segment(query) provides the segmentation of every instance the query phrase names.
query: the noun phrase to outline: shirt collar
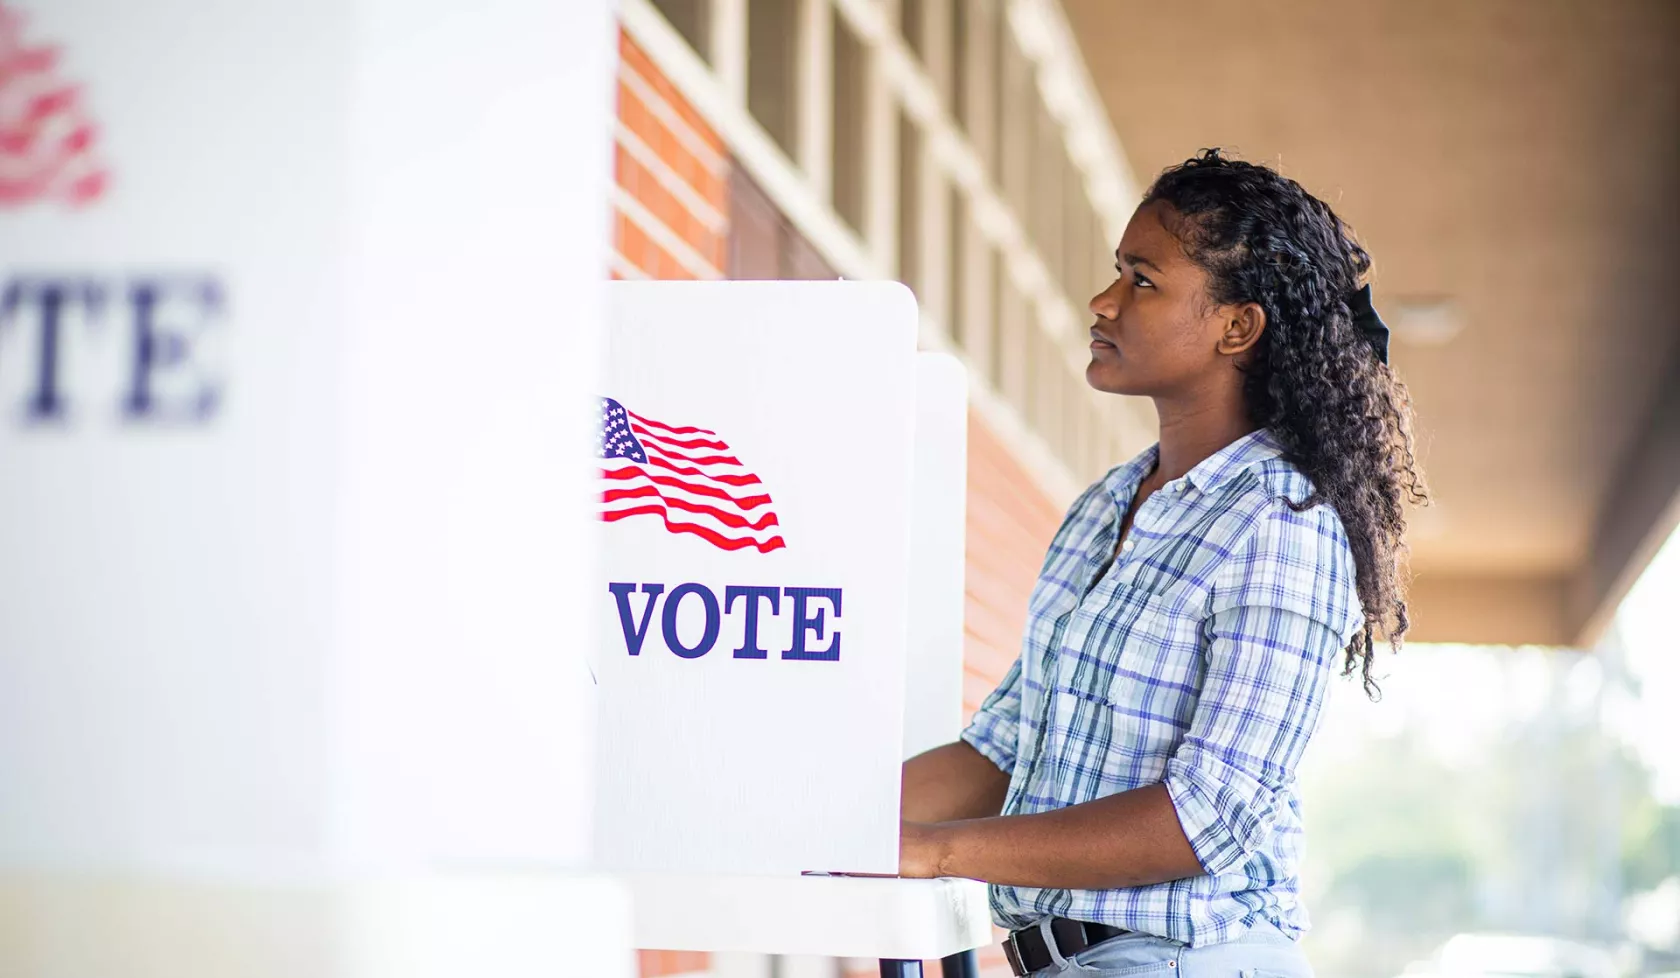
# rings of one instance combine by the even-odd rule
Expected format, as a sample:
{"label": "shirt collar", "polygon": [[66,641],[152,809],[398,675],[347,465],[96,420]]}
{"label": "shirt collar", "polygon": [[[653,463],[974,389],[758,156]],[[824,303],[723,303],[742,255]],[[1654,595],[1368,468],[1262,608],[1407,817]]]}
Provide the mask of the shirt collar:
{"label": "shirt collar", "polygon": [[1262,428],[1238,439],[1192,468],[1186,477],[1201,492],[1211,492],[1247,470],[1269,460],[1280,457],[1283,453],[1281,444],[1269,429]]}
{"label": "shirt collar", "polygon": [[1129,507],[1138,485],[1155,468],[1159,447],[1156,443],[1129,461],[1111,470],[1104,480],[1108,493],[1121,510]]}
{"label": "shirt collar", "polygon": [[[1282,446],[1269,429],[1261,428],[1232,442],[1224,448],[1200,462],[1187,473],[1184,479],[1201,492],[1211,492],[1250,468],[1283,454]],[[1129,506],[1137,486],[1155,467],[1158,458],[1159,444],[1144,451],[1130,461],[1111,471],[1105,481],[1109,492],[1121,507]]]}

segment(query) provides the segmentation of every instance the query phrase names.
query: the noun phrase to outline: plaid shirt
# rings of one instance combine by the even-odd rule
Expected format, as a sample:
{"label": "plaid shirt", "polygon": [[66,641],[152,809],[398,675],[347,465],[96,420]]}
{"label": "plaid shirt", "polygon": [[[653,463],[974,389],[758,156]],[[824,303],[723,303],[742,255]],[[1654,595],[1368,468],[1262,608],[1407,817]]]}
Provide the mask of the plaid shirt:
{"label": "plaid shirt", "polygon": [[1152,886],[1095,891],[992,886],[990,894],[995,921],[1014,930],[1051,914],[1099,922],[1200,946],[1234,940],[1263,918],[1296,935],[1308,928],[1297,879],[1303,839],[1294,774],[1317,722],[1335,661],[1362,622],[1353,560],[1340,518],[1327,504],[1297,514],[1285,503],[1311,494],[1309,479],[1285,459],[1271,433],[1263,429],[1234,442],[1146,499],[1119,554],[1114,551],[1120,520],[1157,458],[1155,448],[1112,471],[1075,501],[1052,543],[1032,595],[1021,655],[961,736],[1011,776],[1003,814],[1035,814],[1162,782],[1206,875]]}

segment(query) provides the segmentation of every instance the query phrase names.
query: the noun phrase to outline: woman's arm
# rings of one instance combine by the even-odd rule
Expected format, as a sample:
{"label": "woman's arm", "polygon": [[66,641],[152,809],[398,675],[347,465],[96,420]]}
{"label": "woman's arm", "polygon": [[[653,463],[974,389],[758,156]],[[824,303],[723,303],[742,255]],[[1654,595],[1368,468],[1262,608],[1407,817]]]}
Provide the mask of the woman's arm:
{"label": "woman's arm", "polygon": [[1182,829],[1172,801],[1164,785],[1157,784],[1049,812],[928,824],[906,821],[901,830],[901,877],[962,876],[1006,885],[1068,889],[1102,889],[1143,886],[1201,875],[1205,872]]}
{"label": "woman's arm", "polygon": [[1150,885],[1204,874],[1233,872],[1268,841],[1310,735],[1317,725],[1332,669],[1349,631],[1348,609],[1324,598],[1342,587],[1351,601],[1352,562],[1343,545],[1328,562],[1313,547],[1319,535],[1310,518],[1279,512],[1232,558],[1216,583],[1208,625],[1207,669],[1189,729],[1166,765],[1162,782],[1050,812],[928,824],[908,820],[901,829],[901,876],[953,875],[1006,885],[1070,889],[1098,889]]}
{"label": "woman's arm", "polygon": [[903,819],[912,822],[947,822],[996,815],[1001,812],[1009,779],[995,764],[963,740],[920,753],[903,764],[901,779],[901,810]]}
{"label": "woman's arm", "polygon": [[962,876],[1004,885],[1066,889],[1103,889],[1152,885],[1214,872],[1235,871],[1271,830],[1280,790],[1290,780],[1320,711],[1334,655],[1342,647],[1338,632],[1303,615],[1267,606],[1237,606],[1214,615],[1208,674],[1188,733],[1168,763],[1164,782],[1048,812],[925,824],[907,817],[901,828],[901,876]]}

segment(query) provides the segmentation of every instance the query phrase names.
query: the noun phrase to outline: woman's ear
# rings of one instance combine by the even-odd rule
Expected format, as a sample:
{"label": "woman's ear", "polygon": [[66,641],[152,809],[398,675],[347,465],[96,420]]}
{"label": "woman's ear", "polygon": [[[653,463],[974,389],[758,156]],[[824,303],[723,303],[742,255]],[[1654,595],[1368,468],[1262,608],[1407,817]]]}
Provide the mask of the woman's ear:
{"label": "woman's ear", "polygon": [[1225,329],[1221,335],[1217,349],[1219,353],[1231,356],[1239,355],[1253,348],[1258,342],[1266,327],[1266,313],[1258,303],[1250,302],[1225,308]]}

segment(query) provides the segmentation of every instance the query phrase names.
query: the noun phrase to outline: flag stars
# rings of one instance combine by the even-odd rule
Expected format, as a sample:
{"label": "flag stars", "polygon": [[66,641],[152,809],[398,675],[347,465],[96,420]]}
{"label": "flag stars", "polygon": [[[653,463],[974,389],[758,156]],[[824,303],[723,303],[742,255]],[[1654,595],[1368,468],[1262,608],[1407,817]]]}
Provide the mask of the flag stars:
{"label": "flag stars", "polygon": [[598,457],[605,459],[623,458],[638,463],[648,462],[642,445],[631,430],[627,414],[623,407],[610,399],[601,399],[602,411],[601,428],[598,440]]}

